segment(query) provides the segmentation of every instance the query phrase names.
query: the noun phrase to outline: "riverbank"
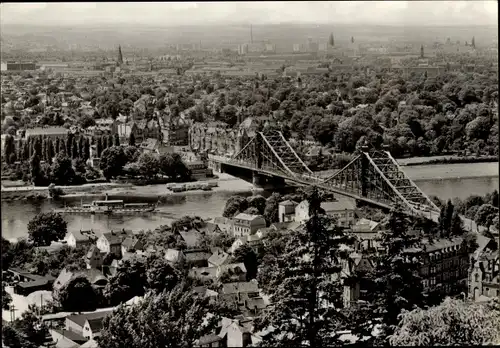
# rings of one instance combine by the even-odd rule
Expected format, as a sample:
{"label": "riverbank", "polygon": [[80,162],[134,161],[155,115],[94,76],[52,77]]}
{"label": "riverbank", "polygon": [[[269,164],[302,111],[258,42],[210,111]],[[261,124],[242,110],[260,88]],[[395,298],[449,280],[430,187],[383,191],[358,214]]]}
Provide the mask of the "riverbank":
{"label": "riverbank", "polygon": [[[2,187],[1,194],[1,200],[9,201],[16,200],[37,200],[48,199],[49,196],[48,187],[23,186],[21,187]],[[78,186],[57,186],[63,191],[65,195],[76,195],[83,196],[87,195],[98,194],[106,190],[118,187],[127,188],[134,186],[130,184],[106,183],[95,183],[93,184],[86,184]]]}
{"label": "riverbank", "polygon": [[450,156],[445,155],[443,156],[421,157],[417,157],[397,159],[397,162],[402,166],[432,165],[443,164],[458,164],[481,163],[485,163],[498,162],[499,160],[498,156],[480,156],[482,157],[474,156],[458,156],[454,155]]}
{"label": "riverbank", "polygon": [[[253,185],[245,181],[227,174],[222,173],[212,180],[218,182],[218,186],[214,188],[210,191],[196,190],[180,192],[173,192],[167,189],[166,185],[162,184],[135,186],[131,184],[119,183],[105,183],[87,184],[79,186],[58,186],[65,194],[60,198],[71,198],[92,197],[101,196],[107,194],[111,196],[124,195],[147,198],[158,197],[196,195],[206,194],[212,192],[247,192],[253,189]],[[1,193],[1,199],[5,201],[24,200],[43,200],[49,197],[47,187],[22,186],[24,187],[3,187]],[[259,189],[264,190],[265,188]]]}
{"label": "riverbank", "polygon": [[154,185],[121,187],[119,187],[104,189],[96,193],[80,193],[66,194],[63,198],[78,198],[83,196],[87,197],[107,195],[112,196],[125,196],[139,198],[158,198],[174,196],[181,196],[204,195],[215,193],[220,193],[229,192],[240,193],[247,192],[254,189],[252,184],[243,180],[233,177],[229,178],[225,178],[213,180],[218,182],[218,186],[209,191],[199,190],[195,190],[180,192],[173,192],[165,187],[167,186],[162,184]]}

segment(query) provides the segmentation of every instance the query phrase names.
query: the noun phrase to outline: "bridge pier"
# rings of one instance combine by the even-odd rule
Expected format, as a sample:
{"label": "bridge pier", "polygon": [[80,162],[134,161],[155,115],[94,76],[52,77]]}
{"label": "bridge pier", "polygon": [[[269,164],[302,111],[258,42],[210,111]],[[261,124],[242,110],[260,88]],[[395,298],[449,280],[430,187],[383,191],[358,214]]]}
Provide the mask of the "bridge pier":
{"label": "bridge pier", "polygon": [[285,179],[280,177],[272,177],[268,182],[268,184],[274,187],[281,188],[283,188],[285,185]]}
{"label": "bridge pier", "polygon": [[255,189],[263,189],[263,187],[265,183],[265,177],[261,175],[256,172],[253,172],[252,175],[252,183]]}

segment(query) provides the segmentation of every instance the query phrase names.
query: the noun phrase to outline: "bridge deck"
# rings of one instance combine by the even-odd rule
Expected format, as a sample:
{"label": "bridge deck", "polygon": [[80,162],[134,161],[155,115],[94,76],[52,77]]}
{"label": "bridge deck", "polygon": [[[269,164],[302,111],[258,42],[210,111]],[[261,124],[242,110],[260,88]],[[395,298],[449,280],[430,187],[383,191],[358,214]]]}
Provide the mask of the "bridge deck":
{"label": "bridge deck", "polygon": [[[279,177],[291,182],[304,186],[314,185],[322,189],[341,195],[361,201],[386,209],[391,209],[395,202],[378,199],[376,200],[368,197],[364,197],[356,193],[347,191],[345,188],[340,188],[328,183],[325,179],[313,174],[304,173],[292,175],[288,173],[276,171],[276,168],[263,165],[260,169],[254,165],[250,165],[246,162],[242,160],[237,160],[225,157],[209,155],[210,160],[223,164],[257,172],[262,175]],[[430,209],[427,207],[411,206],[411,213],[417,215],[427,218],[435,222],[438,222],[440,212],[435,209]],[[479,226],[473,221],[461,216],[466,231],[477,233],[484,231],[486,228]]]}

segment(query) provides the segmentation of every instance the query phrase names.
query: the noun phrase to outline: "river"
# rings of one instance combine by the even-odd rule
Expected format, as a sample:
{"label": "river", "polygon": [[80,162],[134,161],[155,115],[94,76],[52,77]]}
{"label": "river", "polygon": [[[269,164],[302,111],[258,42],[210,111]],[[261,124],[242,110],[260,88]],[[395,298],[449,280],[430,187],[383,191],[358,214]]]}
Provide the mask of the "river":
{"label": "river", "polygon": [[[68,223],[68,230],[88,229],[92,228],[96,230],[123,229],[142,230],[153,229],[162,224],[169,223],[174,219],[184,215],[197,215],[203,218],[221,216],[226,200],[236,192],[222,191],[195,194],[177,195],[162,197],[157,213],[140,216],[68,215],[64,217]],[[402,167],[408,176],[428,195],[435,195],[443,199],[451,199],[455,197],[464,198],[474,194],[484,195],[498,189],[499,184],[498,163],[451,164],[408,166]],[[27,232],[27,223],[35,215],[40,212],[47,212],[54,208],[69,205],[78,205],[82,199],[73,197],[57,202],[45,200],[38,202],[14,201],[2,201],[2,236],[10,240],[25,236]],[[122,199],[129,202],[138,201],[132,193],[119,193],[110,195],[109,199]],[[248,188],[248,183],[233,182],[235,186],[244,185],[245,189],[239,190],[238,194],[248,196],[253,194]],[[82,202],[89,202],[99,197],[87,197]],[[268,196],[269,191],[262,194]],[[140,191],[141,187],[135,190]]]}

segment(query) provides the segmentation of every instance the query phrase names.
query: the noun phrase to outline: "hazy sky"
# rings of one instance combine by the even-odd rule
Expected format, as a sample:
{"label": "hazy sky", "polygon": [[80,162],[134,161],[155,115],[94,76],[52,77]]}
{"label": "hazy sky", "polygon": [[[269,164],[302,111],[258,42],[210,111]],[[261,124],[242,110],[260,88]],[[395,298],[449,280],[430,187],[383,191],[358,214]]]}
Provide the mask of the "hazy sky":
{"label": "hazy sky", "polygon": [[176,25],[219,24],[234,22],[247,23],[279,23],[296,22],[329,24],[342,23],[362,24],[415,25],[421,24],[434,25],[498,25],[498,12],[497,1],[435,1],[394,1],[284,2],[210,2],[198,3],[194,2],[172,3],[15,3],[1,3],[0,8],[0,23],[5,24],[64,25],[93,24],[107,23],[112,24]]}

